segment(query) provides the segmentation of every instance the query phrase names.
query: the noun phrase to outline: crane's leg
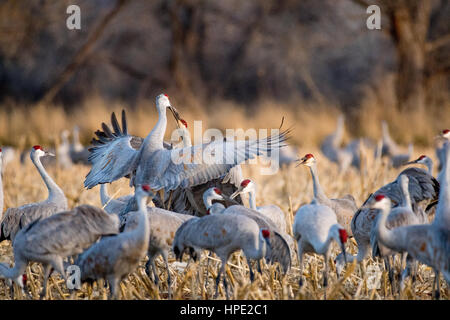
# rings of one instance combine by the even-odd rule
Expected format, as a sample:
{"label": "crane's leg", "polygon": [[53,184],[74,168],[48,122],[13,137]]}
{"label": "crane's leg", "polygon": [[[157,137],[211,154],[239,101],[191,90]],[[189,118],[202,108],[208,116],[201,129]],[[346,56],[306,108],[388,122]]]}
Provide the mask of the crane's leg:
{"label": "crane's leg", "polygon": [[175,191],[171,190],[169,196],[167,208],[167,210],[171,210],[172,201],[173,197],[173,192]]}
{"label": "crane's leg", "polygon": [[221,277],[224,272],[226,261],[223,261],[222,259],[221,267],[218,274],[216,278],[216,290],[215,292],[214,299],[216,299],[218,295],[218,289]]}
{"label": "crane's leg", "polygon": [[166,208],[167,210],[165,203],[165,196],[164,189],[160,189],[159,191],[158,189],[158,193],[161,199],[162,204],[165,210]]}
{"label": "crane's leg", "polygon": [[[246,259],[249,269],[250,275],[250,281],[253,282],[254,280],[254,273],[252,269],[251,262],[247,256]],[[259,260],[258,261],[259,263]]]}
{"label": "crane's leg", "polygon": [[204,281],[203,281],[206,292],[207,293],[208,276],[209,271],[209,267],[210,257],[212,257],[212,251],[209,251],[207,258],[206,271],[204,275]]}
{"label": "crane's leg", "polygon": [[302,287],[303,283],[303,249],[301,244],[299,240],[298,242],[298,255],[299,265],[300,273],[299,286]]}
{"label": "crane's leg", "polygon": [[326,292],[328,284],[328,257],[325,257],[325,268],[323,272],[323,277],[324,295],[324,300],[326,300]]}
{"label": "crane's leg", "polygon": [[391,285],[391,294],[394,295],[394,284],[393,271],[391,265],[390,266],[389,256],[387,256],[383,258],[385,266],[385,268],[388,272],[390,285]]}
{"label": "crane's leg", "polygon": [[171,277],[169,268],[168,261],[167,253],[165,252],[161,255],[163,255],[163,260],[164,258],[165,265],[167,272],[167,276],[168,294],[168,299],[172,299],[171,288]]}
{"label": "crane's leg", "polygon": [[47,289],[48,279],[52,270],[51,266],[48,264],[44,264],[44,276],[43,287],[42,291],[40,295],[40,299],[42,300],[43,299],[47,296]]}
{"label": "crane's leg", "polygon": [[118,299],[118,286],[120,285],[119,280],[118,278],[112,277],[108,277],[108,281],[110,285],[110,295],[109,299]]}
{"label": "crane's leg", "polygon": [[[434,297],[437,300],[441,299],[440,298],[440,283],[439,279],[440,275],[439,271],[435,269],[435,280],[433,285]],[[437,290],[435,290],[436,288],[437,285]]]}
{"label": "crane's leg", "polygon": [[260,258],[257,262],[257,268],[258,272],[262,275],[262,273],[261,260]]}

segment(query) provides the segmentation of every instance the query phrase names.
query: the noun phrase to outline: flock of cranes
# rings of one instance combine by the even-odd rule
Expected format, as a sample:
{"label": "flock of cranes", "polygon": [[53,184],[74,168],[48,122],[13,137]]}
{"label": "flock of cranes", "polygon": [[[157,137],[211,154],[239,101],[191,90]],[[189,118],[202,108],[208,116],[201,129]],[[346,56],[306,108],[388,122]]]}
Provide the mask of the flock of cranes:
{"label": "flock of cranes", "polygon": [[[290,152],[283,152],[283,161],[287,163],[295,161],[300,165],[308,167],[312,178],[314,195],[311,202],[300,207],[295,214],[292,230],[282,209],[275,205],[257,206],[255,181],[243,177],[240,164],[257,156],[266,156],[276,149],[289,150],[286,143],[290,130],[263,139],[230,141],[225,139],[193,146],[186,123],[166,95],[162,94],[156,98],[158,121],[147,137],[143,138],[129,134],[125,111],[122,112],[121,125],[113,112],[111,118],[112,129],[104,122],[88,150],[78,142],[79,130],[73,131],[74,142],[70,145],[67,132],[63,132],[61,142],[56,151],[58,164],[63,168],[87,159],[91,167],[83,184],[88,190],[100,184],[101,209],[90,205],[81,205],[70,210],[64,192],[42,166],[41,158],[54,155],[36,144],[29,154],[48,190],[48,199],[9,209],[3,214],[3,187],[0,188],[0,241],[11,240],[14,256],[14,267],[0,263],[0,277],[14,283],[28,296],[26,268],[30,261],[43,264],[44,280],[41,298],[46,297],[48,278],[53,270],[66,279],[65,267],[72,263],[80,268],[81,282],[90,283],[102,279],[109,283],[111,297],[119,298],[119,283],[147,257],[146,272],[158,286],[161,275],[154,261],[160,254],[164,260],[169,299],[172,282],[168,257],[172,253],[181,261],[186,253],[196,262],[206,250],[220,258],[221,265],[216,278],[216,297],[221,279],[228,299],[229,293],[225,267],[232,253],[242,250],[248,265],[250,281],[254,281],[254,260],[260,273],[266,264],[276,264],[280,276],[292,271],[291,266],[297,255],[299,263],[299,285],[303,285],[303,258],[305,253],[316,253],[324,256],[323,285],[327,286],[332,243],[336,243],[341,251],[334,261],[338,275],[351,261],[362,262],[370,252],[384,261],[393,289],[395,256],[402,257],[402,284],[408,276],[415,277],[418,263],[429,265],[435,271],[435,298],[440,296],[439,274],[450,284],[450,130],[441,132],[437,154],[440,161],[440,172],[437,178],[432,175],[433,164],[431,159],[424,155],[409,163],[413,145],[405,155],[389,135],[387,124],[382,124],[382,143],[375,144],[366,139],[354,140],[342,149],[344,118],[339,116],[336,132],[325,138],[321,147],[322,153],[344,171],[351,166],[361,168],[361,149],[373,150],[376,157],[387,156],[394,168],[407,164],[424,164],[428,169],[410,167],[402,171],[396,179],[372,193],[359,209],[353,196],[348,194],[336,199],[330,199],[320,185],[316,158],[310,153],[299,159]],[[135,193],[115,199],[108,194],[107,184],[126,177]],[[176,144],[164,141],[167,124],[167,108],[171,111],[180,132],[181,142]],[[200,156],[208,149],[223,150],[223,160],[212,163],[200,160]],[[356,257],[345,250],[349,237],[353,237],[359,247]],[[246,192],[249,196],[249,207],[244,206],[241,197]],[[183,157],[199,161],[177,162],[172,160]],[[149,200],[155,206],[147,206]]]}

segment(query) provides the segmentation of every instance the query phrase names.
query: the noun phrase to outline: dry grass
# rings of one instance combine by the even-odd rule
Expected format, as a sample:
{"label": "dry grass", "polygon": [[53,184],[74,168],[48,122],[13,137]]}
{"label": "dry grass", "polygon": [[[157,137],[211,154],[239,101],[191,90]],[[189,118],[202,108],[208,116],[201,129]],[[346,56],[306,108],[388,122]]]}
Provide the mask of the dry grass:
{"label": "dry grass", "polygon": [[[292,268],[286,276],[280,276],[273,266],[263,265],[263,275],[256,273],[255,281],[250,283],[247,265],[241,253],[235,253],[228,263],[227,272],[230,281],[232,299],[323,299],[324,290],[321,286],[322,282],[323,258],[316,255],[306,255],[303,274],[305,278],[305,285],[300,290],[298,285],[299,275],[298,262],[294,260]],[[329,286],[327,290],[327,299],[432,299],[433,272],[428,266],[420,265],[418,278],[413,288],[409,282],[402,294],[392,294],[385,271],[382,276],[379,289],[371,290],[367,288],[367,274],[357,265],[348,265],[345,274],[338,280],[334,266],[331,262]],[[244,174],[254,179],[258,185],[258,204],[276,203],[283,209],[291,227],[293,217],[289,204],[291,200],[294,213],[300,205],[310,201],[312,197],[312,184],[309,172],[305,167],[284,167],[278,174],[271,176],[259,176],[258,167],[244,166]],[[357,171],[351,171],[343,175],[339,175],[336,166],[330,163],[315,149],[301,148],[301,154],[311,152],[316,154],[321,182],[330,198],[348,193],[354,194],[358,204],[362,203],[369,192],[394,179],[399,171],[387,168],[382,164],[378,167],[368,165],[369,171],[363,180]],[[8,166],[3,176],[6,208],[40,200],[47,196],[45,187],[33,165],[28,159],[23,167],[17,160]],[[205,253],[199,263],[190,263],[184,271],[177,269],[173,258],[170,259],[173,284],[174,299],[213,299],[215,278],[220,264],[216,258],[212,258],[209,264],[208,286],[203,286],[207,255]],[[50,167],[49,172],[66,193],[71,207],[81,204],[89,204],[100,206],[99,187],[88,191],[83,188],[83,179],[90,168],[78,165],[66,171]],[[160,258],[156,261],[161,275],[161,282],[158,289],[144,273],[144,260],[140,268],[121,283],[121,299],[167,299],[166,273]],[[35,263],[28,268],[29,288],[33,298],[37,300],[42,286],[42,267]],[[64,282],[58,274],[54,274],[49,283],[48,299],[69,299],[70,295]],[[107,294],[101,283],[95,283],[92,289],[85,284],[75,295],[75,299],[105,299]],[[0,246],[0,262],[13,263],[12,248],[10,242],[3,242]],[[126,180],[120,180],[110,187],[110,194],[124,195],[131,192]],[[4,281],[0,279],[0,299],[11,299],[10,292]],[[365,260],[366,268],[371,264],[384,271],[382,263],[369,258]],[[448,288],[442,279],[441,294],[443,299],[449,299]],[[349,241],[349,251],[355,254],[357,250],[354,241]],[[19,290],[15,290],[14,299],[24,299]],[[219,299],[225,299],[224,288],[220,286]],[[431,149],[417,151],[434,155]],[[333,250],[333,257],[339,253],[337,246]]]}

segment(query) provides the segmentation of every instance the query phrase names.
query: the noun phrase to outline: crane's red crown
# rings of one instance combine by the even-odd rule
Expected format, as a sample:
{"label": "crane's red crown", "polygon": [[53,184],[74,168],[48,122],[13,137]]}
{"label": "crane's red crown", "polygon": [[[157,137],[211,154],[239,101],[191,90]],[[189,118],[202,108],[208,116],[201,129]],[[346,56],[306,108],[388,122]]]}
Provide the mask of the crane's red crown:
{"label": "crane's red crown", "polygon": [[147,192],[151,191],[150,190],[150,189],[149,185],[142,185],[142,189]]}
{"label": "crane's red crown", "polygon": [[307,154],[306,153],[305,158],[310,159],[310,158],[314,158],[313,154]]}
{"label": "crane's red crown", "polygon": [[427,157],[425,155],[421,155],[419,158],[419,160],[422,160]]}
{"label": "crane's red crown", "polygon": [[268,238],[270,235],[270,231],[266,229],[263,229],[262,231],[262,235],[264,238]]}
{"label": "crane's red crown", "polygon": [[221,195],[222,193],[222,191],[218,188],[214,188],[214,192],[217,194]]}
{"label": "crane's red crown", "polygon": [[27,280],[27,276],[28,275],[24,274],[22,276],[22,281],[24,286],[26,286]]}
{"label": "crane's red crown", "polygon": [[32,147],[34,148],[32,149],[37,150],[43,150],[41,146],[40,145],[36,145]]}
{"label": "crane's red crown", "polygon": [[170,97],[166,94],[163,95],[168,98]]}
{"label": "crane's red crown", "polygon": [[348,235],[346,230],[344,229],[339,229],[339,236],[342,243],[346,243],[347,239],[348,239]]}
{"label": "crane's red crown", "polygon": [[444,134],[446,134],[450,132],[450,130],[448,129],[446,129],[441,132]]}
{"label": "crane's red crown", "polygon": [[241,182],[241,186],[245,188],[245,187],[249,186],[248,185],[251,181],[250,179],[246,179]]}
{"label": "crane's red crown", "polygon": [[382,200],[386,197],[384,195],[380,194],[376,196],[375,199],[377,202]]}
{"label": "crane's red crown", "polygon": [[184,119],[180,119],[180,120],[185,127],[188,128],[188,124],[187,123]]}

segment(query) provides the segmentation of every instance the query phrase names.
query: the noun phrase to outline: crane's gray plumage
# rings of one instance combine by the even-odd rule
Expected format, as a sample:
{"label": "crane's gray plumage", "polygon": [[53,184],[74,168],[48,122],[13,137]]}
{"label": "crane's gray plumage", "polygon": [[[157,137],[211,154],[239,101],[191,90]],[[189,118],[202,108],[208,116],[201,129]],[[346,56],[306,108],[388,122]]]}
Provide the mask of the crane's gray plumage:
{"label": "crane's gray plumage", "polygon": [[291,256],[293,255],[292,244],[290,247],[289,242],[294,242],[289,240],[290,236],[284,233],[276,227],[275,223],[266,217],[264,217],[258,212],[240,205],[234,205],[225,209],[221,214],[230,215],[243,215],[250,218],[256,222],[260,228],[266,229],[270,231],[269,241],[271,245],[272,251],[267,252],[266,259],[272,263],[279,262],[285,274],[290,269],[291,263]]}
{"label": "crane's gray plumage", "polygon": [[15,280],[18,276],[23,274],[28,263],[32,261],[44,264],[44,287],[43,294],[45,294],[47,281],[50,271],[50,266],[60,273],[66,279],[63,264],[63,259],[69,256],[80,254],[93,243],[98,240],[100,236],[115,234],[119,233],[119,220],[117,216],[108,214],[101,209],[88,205],[82,205],[70,211],[61,212],[44,219],[34,221],[18,232],[14,240],[13,245],[15,264],[12,269],[0,263],[0,274],[7,278]]}
{"label": "crane's gray plumage", "polygon": [[[224,271],[226,262],[234,251],[242,250],[247,259],[250,272],[250,278],[253,282],[253,272],[249,260],[253,259],[258,260],[264,257],[267,251],[272,251],[277,249],[271,248],[271,243],[266,239],[269,231],[264,229],[261,231],[260,227],[255,221],[248,217],[243,215],[209,215],[201,218],[194,218],[186,222],[177,230],[173,244],[173,249],[178,260],[181,259],[184,252],[188,249],[193,249],[197,255],[203,249],[209,250],[215,253],[221,260],[222,264],[216,280],[216,294],[220,278]],[[228,293],[226,280],[224,275],[223,282],[227,296],[228,298]],[[265,236],[261,235],[266,231]]]}
{"label": "crane's gray plumage", "polygon": [[80,267],[81,275],[81,281],[103,279],[109,282],[112,296],[117,297],[117,288],[121,280],[136,269],[148,250],[149,228],[149,224],[145,202],[148,195],[153,196],[148,185],[137,188],[136,194],[139,210],[129,214],[136,215],[137,227],[128,229],[121,233],[109,237],[105,237],[93,245],[77,258],[75,264]]}
{"label": "crane's gray plumage", "polygon": [[330,207],[336,214],[338,223],[342,225],[347,231],[348,235],[352,236],[353,232],[351,226],[351,222],[354,215],[358,209],[354,198],[351,194],[346,195],[342,198],[336,199],[329,199],[326,195],[320,184],[319,179],[317,172],[316,159],[312,154],[308,154],[299,160],[302,165],[309,167],[313,182],[314,195],[314,199],[317,203],[325,205]]}
{"label": "crane's gray plumage", "polygon": [[79,138],[79,130],[80,132],[78,125],[73,128],[72,136],[73,140],[69,147],[69,155],[72,162],[73,163],[79,163],[88,165],[89,164],[89,160],[88,160],[90,153],[89,148],[82,145]]}
{"label": "crane's gray plumage", "polygon": [[27,204],[17,208],[9,208],[5,213],[0,226],[0,241],[5,240],[14,240],[15,237],[19,230],[25,227],[30,223],[39,219],[45,218],[61,211],[67,210],[67,200],[64,193],[48,174],[41,163],[40,158],[48,153],[43,151],[40,146],[34,146],[31,151],[30,156],[33,163],[34,163],[46,185],[49,193],[48,198],[42,202]]}
{"label": "crane's gray plumage", "polygon": [[353,155],[351,151],[347,149],[340,147],[342,140],[344,132],[344,123],[345,119],[343,115],[340,115],[337,122],[337,126],[336,131],[332,134],[326,137],[322,143],[320,148],[323,154],[331,161],[339,165],[339,170],[344,173],[351,164],[353,160]]}
{"label": "crane's gray plumage", "polygon": [[413,153],[413,146],[410,142],[408,149],[408,153],[403,153],[400,148],[393,140],[390,135],[387,123],[383,120],[381,123],[382,127],[382,156],[388,156],[390,159],[390,163],[394,168],[398,168],[403,165],[409,160]]}
{"label": "crane's gray plumage", "polygon": [[[103,132],[97,132],[98,140],[94,139],[89,159],[92,164],[91,170],[86,177],[85,186],[90,189],[97,184],[111,182],[127,175],[133,174],[136,180],[132,179],[133,184],[149,184],[154,191],[164,189],[166,193],[179,187],[185,188],[198,185],[220,177],[229,171],[232,167],[256,156],[264,155],[274,148],[279,148],[287,138],[289,130],[266,138],[254,140],[226,141],[217,141],[179,149],[168,150],[163,148],[163,136],[167,125],[166,108],[170,108],[178,119],[178,114],[174,110],[166,96],[160,94],[157,98],[157,107],[159,114],[158,122],[143,142],[138,150],[134,149],[130,143],[132,136],[127,133],[125,117],[122,117],[123,125],[121,130],[114,113],[111,119],[114,131],[113,133],[106,124],[102,124]],[[221,148],[223,157],[211,164],[203,157],[210,154],[210,161]],[[189,158],[188,163],[182,163],[185,158]]]}

